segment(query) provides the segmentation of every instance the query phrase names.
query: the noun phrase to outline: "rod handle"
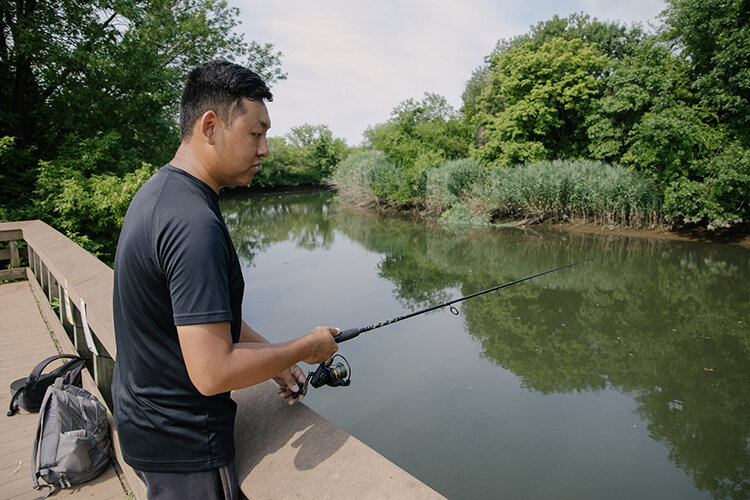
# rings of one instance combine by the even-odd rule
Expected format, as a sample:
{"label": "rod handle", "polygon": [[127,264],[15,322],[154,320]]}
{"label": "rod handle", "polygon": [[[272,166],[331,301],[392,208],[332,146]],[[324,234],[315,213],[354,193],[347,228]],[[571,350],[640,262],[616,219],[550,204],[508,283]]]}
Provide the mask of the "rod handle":
{"label": "rod handle", "polygon": [[352,329],[344,330],[337,335],[333,337],[336,343],[340,343],[351,339],[357,337],[361,333],[359,328],[350,328]]}

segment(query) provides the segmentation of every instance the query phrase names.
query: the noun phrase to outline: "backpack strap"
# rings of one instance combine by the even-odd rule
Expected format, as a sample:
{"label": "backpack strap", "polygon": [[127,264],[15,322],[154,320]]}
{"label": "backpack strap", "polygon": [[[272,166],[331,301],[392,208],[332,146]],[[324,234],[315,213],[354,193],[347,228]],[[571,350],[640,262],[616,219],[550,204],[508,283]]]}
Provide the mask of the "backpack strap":
{"label": "backpack strap", "polygon": [[19,410],[19,406],[15,403],[21,392],[25,389],[25,385],[23,385],[18,389],[16,390],[12,397],[9,405],[9,409],[6,416],[12,416]]}
{"label": "backpack strap", "polygon": [[38,381],[44,368],[53,361],[58,359],[67,358],[72,359],[57,370],[61,372],[57,375],[64,376],[70,371],[70,376],[66,379],[73,384],[85,363],[85,359],[79,356],[66,354],[59,354],[45,359],[36,365],[32,371],[26,379],[26,384],[21,385],[14,393],[9,404],[9,409],[6,416],[12,416],[18,411],[19,407],[15,402],[29,383],[34,383]]}
{"label": "backpack strap", "polygon": [[[52,391],[48,390],[45,394],[45,396],[41,405],[37,429],[35,434],[34,443],[32,451],[31,464],[31,476],[34,490],[39,490],[46,486],[40,486],[38,479],[39,477],[38,471],[39,447],[43,429],[47,407],[47,403],[50,397]],[[62,388],[63,381],[62,377],[56,379],[52,387],[59,389]],[[52,490],[47,495],[48,497]]]}
{"label": "backpack strap", "polygon": [[53,361],[59,359],[65,358],[69,358],[74,360],[83,359],[79,356],[66,354],[61,354],[49,357],[42,361],[34,367],[28,378],[28,382],[34,382],[38,380],[42,372],[47,365]]}

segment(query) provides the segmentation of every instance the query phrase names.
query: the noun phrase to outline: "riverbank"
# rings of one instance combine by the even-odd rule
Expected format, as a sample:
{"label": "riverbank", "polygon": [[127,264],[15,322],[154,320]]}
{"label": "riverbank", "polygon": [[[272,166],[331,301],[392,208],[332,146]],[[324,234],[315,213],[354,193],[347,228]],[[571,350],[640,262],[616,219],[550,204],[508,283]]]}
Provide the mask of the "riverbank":
{"label": "riverbank", "polygon": [[587,233],[646,238],[663,239],[677,241],[695,241],[736,245],[750,250],[750,229],[746,226],[730,230],[726,229],[720,230],[710,230],[700,227],[689,227],[672,230],[642,229],[613,226],[604,226],[596,224],[586,223],[577,224],[573,223],[541,223],[540,226],[573,233]]}
{"label": "riverbank", "polygon": [[[705,227],[695,226],[676,229],[670,229],[666,226],[660,226],[654,229],[650,228],[638,228],[615,225],[577,222],[532,222],[528,224],[522,223],[529,218],[505,222],[510,224],[531,227],[545,227],[566,232],[610,235],[671,240],[676,241],[695,241],[736,245],[750,250],[750,223],[729,229],[720,229],[710,230]],[[330,187],[312,186],[290,186],[270,188],[254,187],[238,187],[222,190],[221,197],[244,197],[249,193],[270,194],[298,193],[324,191],[336,191]],[[345,203],[350,206],[356,206],[362,210],[422,219],[431,218],[424,211],[415,209],[409,210],[400,210],[388,205],[383,206],[375,204],[367,208],[350,203]]]}

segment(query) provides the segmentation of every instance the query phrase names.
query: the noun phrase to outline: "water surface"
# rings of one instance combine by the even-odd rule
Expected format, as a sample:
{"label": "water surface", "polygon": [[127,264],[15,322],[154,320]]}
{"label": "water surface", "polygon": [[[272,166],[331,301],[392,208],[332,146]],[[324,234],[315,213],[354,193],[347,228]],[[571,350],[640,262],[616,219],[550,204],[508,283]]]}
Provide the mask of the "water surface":
{"label": "water surface", "polygon": [[447,497],[458,499],[697,499],[750,498],[750,251],[736,246],[516,229],[457,230],[338,206],[329,192],[224,197],[222,208],[243,265],[245,280],[244,319],[273,341],[289,340],[320,324],[348,328],[365,326],[594,255],[599,259],[460,303],[457,316],[446,308],[378,329],[338,346],[353,368],[351,387],[311,389],[305,403]]}

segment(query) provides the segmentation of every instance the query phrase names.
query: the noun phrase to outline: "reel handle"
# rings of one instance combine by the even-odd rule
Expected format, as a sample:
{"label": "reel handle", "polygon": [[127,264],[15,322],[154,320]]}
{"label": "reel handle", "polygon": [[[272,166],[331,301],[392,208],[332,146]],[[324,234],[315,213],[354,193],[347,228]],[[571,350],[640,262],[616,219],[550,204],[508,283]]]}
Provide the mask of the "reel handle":
{"label": "reel handle", "polygon": [[354,338],[358,336],[361,332],[359,328],[353,328],[342,331],[338,335],[334,336],[335,343],[340,343]]}

